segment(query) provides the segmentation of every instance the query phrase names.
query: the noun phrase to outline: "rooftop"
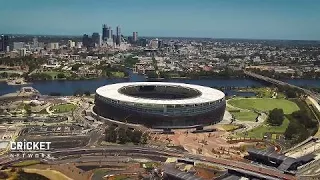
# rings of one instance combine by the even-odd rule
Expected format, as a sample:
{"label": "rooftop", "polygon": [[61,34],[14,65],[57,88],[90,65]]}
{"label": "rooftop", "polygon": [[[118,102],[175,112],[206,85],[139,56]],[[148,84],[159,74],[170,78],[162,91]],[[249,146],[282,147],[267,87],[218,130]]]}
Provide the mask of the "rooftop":
{"label": "rooftop", "polygon": [[[224,93],[218,90],[212,88],[196,85],[187,84],[181,83],[157,82],[131,82],[129,83],[120,83],[103,86],[97,89],[96,92],[99,95],[112,100],[125,102],[132,103],[147,104],[170,105],[174,105],[197,104],[213,102],[221,99],[225,97]],[[127,86],[163,86],[176,87],[193,89],[199,91],[200,95],[195,97],[184,99],[154,99],[134,97],[120,93],[119,89],[126,87]]]}

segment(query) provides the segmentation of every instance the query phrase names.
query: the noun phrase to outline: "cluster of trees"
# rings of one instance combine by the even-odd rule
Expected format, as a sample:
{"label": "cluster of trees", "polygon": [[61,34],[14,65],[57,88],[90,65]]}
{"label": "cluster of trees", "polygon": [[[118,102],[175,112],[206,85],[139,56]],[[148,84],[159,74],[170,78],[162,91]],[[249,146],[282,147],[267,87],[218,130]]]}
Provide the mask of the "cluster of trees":
{"label": "cluster of trees", "polygon": [[32,73],[31,75],[27,77],[28,82],[29,81],[40,80],[52,80],[52,76],[46,73]]}
{"label": "cluster of trees", "polygon": [[316,72],[313,70],[306,72],[301,75],[297,73],[276,73],[275,71],[263,70],[262,70],[255,68],[251,69],[250,70],[250,71],[264,76],[270,77],[276,79],[291,79],[292,77],[292,76],[300,78],[311,79],[316,79],[320,78],[320,72]]}
{"label": "cluster of trees", "polygon": [[186,76],[186,77],[195,78],[208,77],[212,77],[229,78],[240,78],[245,76],[242,70],[233,70],[229,68],[227,68],[218,72],[210,71],[203,71],[187,73],[188,74],[184,73],[182,74]]}
{"label": "cluster of trees", "polygon": [[296,105],[297,103],[300,109],[301,110],[293,112],[292,114],[288,115],[288,117],[290,121],[289,125],[284,134],[285,138],[292,141],[293,143],[297,143],[302,141],[306,139],[308,137],[314,134],[315,134],[318,129],[318,122],[315,116],[312,111],[305,102],[297,100],[296,101]]}
{"label": "cluster of trees", "polygon": [[302,90],[294,88],[287,86],[278,86],[278,90],[279,92],[283,92],[286,96],[288,98],[296,98],[304,94],[304,92]]}
{"label": "cluster of trees", "polygon": [[127,67],[132,68],[135,64],[139,62],[139,59],[134,57],[134,55],[133,55],[126,57],[123,62],[124,62],[125,67]]}
{"label": "cluster of trees", "polygon": [[40,65],[45,63],[46,61],[46,59],[42,58],[34,58],[31,56],[25,56],[27,57],[11,58],[7,57],[3,58],[0,58],[0,65],[13,66],[28,66],[29,68],[29,72],[31,72],[36,69],[39,68]]}
{"label": "cluster of trees", "polygon": [[105,129],[105,141],[110,142],[124,144],[130,142],[137,144],[141,143],[142,144],[146,144],[148,139],[148,135],[146,133],[142,133],[142,132],[138,130],[126,129],[119,127],[121,128],[117,128],[114,126],[109,126],[109,127]]}
{"label": "cluster of trees", "polygon": [[46,73],[33,73],[29,76],[25,77],[28,81],[43,80],[47,80],[60,79],[67,79],[70,77],[66,76],[66,74],[62,72],[60,74],[59,72],[56,76],[52,77],[50,74]]}
{"label": "cluster of trees", "polygon": [[[187,77],[192,79],[207,78],[213,77],[228,78],[240,78],[245,76],[242,70],[234,70],[227,68],[223,70],[222,70],[219,72],[210,71],[206,71],[200,70],[202,71],[184,72],[160,72],[160,77],[163,78],[168,79],[172,78],[172,75],[178,75],[178,77]],[[150,74],[152,77],[157,76],[157,74],[153,73],[155,74]],[[149,77],[149,73],[148,75],[147,73],[148,77]]]}
{"label": "cluster of trees", "polygon": [[111,66],[110,64],[106,64],[106,62],[101,62],[100,65],[96,66],[95,68],[98,70],[102,70],[102,75],[106,77],[113,77],[113,72],[123,72],[125,77],[128,77],[129,75],[130,74],[126,71],[125,67],[121,66],[115,66],[117,65]]}
{"label": "cluster of trees", "polygon": [[269,116],[267,120],[268,124],[272,125],[273,126],[280,126],[282,124],[285,117],[284,114],[283,109],[280,109],[276,108],[270,111],[269,112]]}
{"label": "cluster of trees", "polygon": [[75,96],[81,96],[85,95],[86,96],[90,96],[91,94],[91,92],[89,91],[84,91],[80,89],[76,89],[78,90],[74,90],[76,91],[72,94]]}
{"label": "cluster of trees", "polygon": [[292,140],[293,143],[297,143],[302,141],[309,137],[311,135],[315,133],[317,129],[317,122],[311,119],[305,112],[300,110],[300,111],[293,112],[290,116],[290,122],[284,134],[285,138],[291,140]]}
{"label": "cluster of trees", "polygon": [[0,73],[0,78],[10,78],[21,77],[21,75],[17,73],[11,73],[4,72]]}
{"label": "cluster of trees", "polygon": [[81,66],[84,66],[81,64],[74,64],[71,68],[72,71],[78,71]]}

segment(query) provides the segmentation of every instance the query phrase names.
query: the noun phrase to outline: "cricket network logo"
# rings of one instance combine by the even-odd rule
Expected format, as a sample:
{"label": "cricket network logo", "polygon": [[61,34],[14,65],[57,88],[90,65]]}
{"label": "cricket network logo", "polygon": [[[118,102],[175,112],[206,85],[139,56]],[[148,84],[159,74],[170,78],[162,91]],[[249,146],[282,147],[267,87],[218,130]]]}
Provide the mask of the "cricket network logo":
{"label": "cricket network logo", "polygon": [[14,157],[31,158],[45,158],[50,157],[50,148],[51,142],[29,142],[26,140],[21,141],[23,142],[10,142],[10,157]]}

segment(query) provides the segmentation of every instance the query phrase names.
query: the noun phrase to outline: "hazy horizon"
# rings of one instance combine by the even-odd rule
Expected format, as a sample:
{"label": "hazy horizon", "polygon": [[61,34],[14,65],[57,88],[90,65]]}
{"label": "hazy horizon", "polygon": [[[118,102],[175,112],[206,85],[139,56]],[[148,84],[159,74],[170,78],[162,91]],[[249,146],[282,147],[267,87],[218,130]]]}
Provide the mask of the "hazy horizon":
{"label": "hazy horizon", "polygon": [[89,2],[82,0],[70,0],[66,1],[62,0],[49,1],[31,0],[13,0],[5,2],[5,6],[0,6],[0,33],[9,34],[53,35],[78,36],[85,34],[91,34],[98,31],[101,35],[102,23],[112,27],[115,34],[115,28],[119,25],[124,36],[132,35],[132,31],[137,31],[140,37],[182,37],[226,39],[250,39],[273,40],[320,40],[320,25],[318,21],[320,18],[320,1],[308,0],[266,0],[262,1],[256,0],[203,0],[199,1],[193,0],[156,0],[152,1],[142,0],[94,0]]}

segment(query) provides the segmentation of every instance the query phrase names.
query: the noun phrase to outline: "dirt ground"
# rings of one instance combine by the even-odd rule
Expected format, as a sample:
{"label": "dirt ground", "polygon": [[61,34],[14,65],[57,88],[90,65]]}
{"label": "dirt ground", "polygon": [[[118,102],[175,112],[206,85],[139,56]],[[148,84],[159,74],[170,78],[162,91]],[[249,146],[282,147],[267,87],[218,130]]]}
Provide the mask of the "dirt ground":
{"label": "dirt ground", "polygon": [[152,135],[153,141],[161,143],[167,143],[167,145],[182,146],[189,152],[195,154],[202,154],[207,156],[218,157],[237,159],[242,159],[243,155],[240,150],[243,145],[248,145],[249,143],[240,142],[240,143],[229,144],[227,138],[229,135],[229,133],[221,129],[217,126],[212,126],[217,130],[209,133],[193,133],[189,130],[175,130],[175,134],[156,134]]}

